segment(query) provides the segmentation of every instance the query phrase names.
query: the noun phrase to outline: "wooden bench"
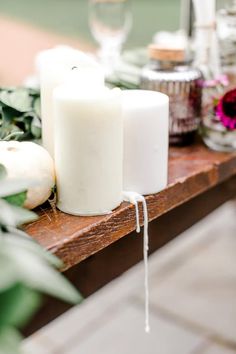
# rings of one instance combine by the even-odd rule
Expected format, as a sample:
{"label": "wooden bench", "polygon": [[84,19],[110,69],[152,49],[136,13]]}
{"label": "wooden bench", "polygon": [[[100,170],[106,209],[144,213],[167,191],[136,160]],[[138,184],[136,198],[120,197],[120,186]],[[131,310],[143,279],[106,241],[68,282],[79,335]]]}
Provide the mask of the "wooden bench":
{"label": "wooden bench", "polygon": [[[142,238],[135,233],[135,211],[133,206],[128,203],[124,203],[110,215],[95,217],[74,217],[48,208],[39,211],[40,216],[39,220],[27,226],[26,231],[44,247],[54,253],[63,260],[65,274],[79,289],[85,297],[88,296],[135,264],[142,259]],[[149,228],[150,232],[150,254],[161,247],[187,229],[223,203],[236,196],[236,153],[222,153],[210,151],[200,143],[198,143],[190,147],[170,149],[169,170],[169,180],[168,187],[158,194],[147,196],[147,201],[150,223]],[[43,310],[39,313],[30,329],[31,332],[66,310],[67,306],[55,301],[48,300]]]}

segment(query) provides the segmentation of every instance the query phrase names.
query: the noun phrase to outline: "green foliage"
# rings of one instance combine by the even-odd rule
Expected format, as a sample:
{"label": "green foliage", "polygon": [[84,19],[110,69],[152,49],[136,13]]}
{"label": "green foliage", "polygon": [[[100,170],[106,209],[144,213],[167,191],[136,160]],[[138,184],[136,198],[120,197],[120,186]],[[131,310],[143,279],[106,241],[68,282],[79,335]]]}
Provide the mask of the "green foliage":
{"label": "green foliage", "polygon": [[39,294],[22,284],[18,283],[0,292],[0,310],[1,316],[0,321],[0,327],[5,326],[21,327],[21,326],[26,324],[31,318],[33,313],[37,310],[40,303],[41,298]]}
{"label": "green foliage", "polygon": [[26,202],[27,195],[27,191],[25,191],[14,195],[8,196],[4,198],[7,202],[16,206],[17,206],[21,207],[20,206],[24,205],[25,200]]}
{"label": "green foliage", "polygon": [[4,326],[0,331],[0,354],[19,354],[21,353],[19,348],[21,339],[22,339],[20,334],[19,333],[14,327],[10,326]]}
{"label": "green foliage", "polygon": [[[33,221],[37,219],[37,215],[31,211],[23,209],[22,206],[26,197],[26,192],[30,182],[26,180],[19,180],[21,181],[7,179],[7,174],[4,166],[0,164],[0,354],[20,354],[19,346],[21,338],[17,330],[27,323],[37,309],[40,304],[40,297],[39,292],[48,294],[72,303],[77,303],[81,301],[81,296],[77,291],[56,269],[62,266],[61,261],[56,257],[43,249],[24,232],[17,227],[25,223]],[[24,101],[25,108],[28,103]],[[20,103],[17,102],[18,110]],[[9,102],[4,97],[5,102]]]}
{"label": "green foliage", "polygon": [[0,88],[0,139],[8,139],[10,134],[15,140],[31,140],[40,139],[41,135],[40,103],[40,96],[38,91],[32,89],[24,88]]}
{"label": "green foliage", "polygon": [[8,226],[15,227],[19,226],[22,224],[33,221],[37,219],[37,215],[34,213],[28,210],[26,210],[22,208],[11,204],[3,199],[0,199],[0,211],[1,209],[0,218],[0,225],[4,226]]}

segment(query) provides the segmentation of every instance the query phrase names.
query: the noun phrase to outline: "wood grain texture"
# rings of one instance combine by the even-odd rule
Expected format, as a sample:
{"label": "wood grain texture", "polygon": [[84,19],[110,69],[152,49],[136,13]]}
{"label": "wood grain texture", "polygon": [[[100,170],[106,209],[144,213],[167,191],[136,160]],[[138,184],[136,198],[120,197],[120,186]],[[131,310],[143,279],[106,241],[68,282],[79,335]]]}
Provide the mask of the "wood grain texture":
{"label": "wood grain texture", "polygon": [[[132,233],[123,238],[100,251],[66,271],[64,274],[84,296],[86,298],[111,281],[122,274],[138,262],[143,259],[143,239],[135,232]],[[221,205],[236,196],[236,176],[235,176],[204,192],[185,203],[177,207],[154,220],[149,224],[150,254],[154,252],[168,243]],[[23,332],[28,336],[48,323],[69,309],[69,305],[55,299],[46,297],[44,305],[33,319],[29,326]],[[192,233],[189,233],[190,238]]]}
{"label": "wood grain texture", "polygon": [[[35,222],[30,224],[25,227],[26,231],[43,246],[55,254],[63,260],[65,270],[79,263],[90,256],[104,249],[116,241],[135,230],[135,211],[133,206],[127,203],[124,203],[110,215],[95,217],[77,217],[68,215],[58,211],[54,212],[50,208],[44,207],[39,210],[40,219]],[[209,150],[201,144],[196,144],[192,146],[184,148],[171,148],[169,162],[169,180],[168,187],[163,191],[157,194],[146,197],[149,214],[149,219],[153,220],[202,193],[236,175],[236,153],[232,154],[215,152]]]}

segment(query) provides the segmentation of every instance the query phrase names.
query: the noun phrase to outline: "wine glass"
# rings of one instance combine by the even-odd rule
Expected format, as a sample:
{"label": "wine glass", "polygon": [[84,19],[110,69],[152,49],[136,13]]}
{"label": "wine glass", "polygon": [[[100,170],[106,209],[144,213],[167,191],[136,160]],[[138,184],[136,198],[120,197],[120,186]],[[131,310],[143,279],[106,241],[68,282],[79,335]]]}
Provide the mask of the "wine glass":
{"label": "wine glass", "polygon": [[105,67],[107,73],[111,73],[119,60],[122,47],[131,28],[132,22],[132,15],[129,0],[89,0],[89,22],[91,31],[95,39],[100,45],[99,56]]}

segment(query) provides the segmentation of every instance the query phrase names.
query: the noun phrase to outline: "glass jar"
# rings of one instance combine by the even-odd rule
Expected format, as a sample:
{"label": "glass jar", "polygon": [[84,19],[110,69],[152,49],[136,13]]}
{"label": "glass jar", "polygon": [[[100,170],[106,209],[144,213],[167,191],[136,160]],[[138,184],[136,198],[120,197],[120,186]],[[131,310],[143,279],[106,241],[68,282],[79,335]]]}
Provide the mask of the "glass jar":
{"label": "glass jar", "polygon": [[236,85],[236,0],[232,0],[231,5],[226,6],[226,7],[219,10],[217,14],[217,32],[219,40],[220,50],[220,54],[223,71],[225,73],[229,76],[229,80],[232,85]]}
{"label": "glass jar", "polygon": [[188,62],[185,61],[185,54],[183,50],[179,49],[171,49],[161,48],[156,45],[151,45],[149,48],[149,56],[150,60],[147,66],[145,66],[142,72],[140,85],[142,89],[158,91],[168,95],[170,99],[170,120],[169,129],[170,145],[179,146],[189,145],[194,142],[194,139],[199,126],[201,114],[201,104],[202,88],[200,84],[202,77],[200,70],[191,67]]}
{"label": "glass jar", "polygon": [[203,121],[201,127],[201,131],[203,139],[206,145],[212,149],[217,151],[230,152],[236,151],[236,89],[227,92],[219,97],[212,100],[212,107],[208,111],[203,117]]}
{"label": "glass jar", "polygon": [[204,79],[202,83],[202,114],[201,129],[200,129],[203,140],[208,147],[214,150],[229,152],[236,150],[236,131],[234,127],[234,104],[232,100],[232,94],[230,97],[230,112],[229,112],[229,101],[224,105],[225,94],[229,89],[227,76],[222,75],[222,71],[220,63],[220,58],[216,33],[216,27],[214,23],[207,25],[196,25],[195,42],[195,56],[194,65],[200,69],[203,74]]}

